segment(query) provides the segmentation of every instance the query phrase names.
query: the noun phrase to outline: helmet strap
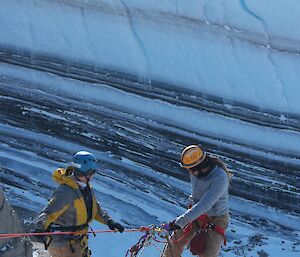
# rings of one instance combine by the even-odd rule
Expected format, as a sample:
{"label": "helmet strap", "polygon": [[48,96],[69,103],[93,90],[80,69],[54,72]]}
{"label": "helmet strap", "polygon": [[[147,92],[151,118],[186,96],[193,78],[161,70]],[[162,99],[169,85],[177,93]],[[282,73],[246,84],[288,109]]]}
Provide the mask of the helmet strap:
{"label": "helmet strap", "polygon": [[84,176],[86,179],[87,183],[85,184],[89,185],[89,184],[91,177],[90,175],[89,177],[85,175]]}

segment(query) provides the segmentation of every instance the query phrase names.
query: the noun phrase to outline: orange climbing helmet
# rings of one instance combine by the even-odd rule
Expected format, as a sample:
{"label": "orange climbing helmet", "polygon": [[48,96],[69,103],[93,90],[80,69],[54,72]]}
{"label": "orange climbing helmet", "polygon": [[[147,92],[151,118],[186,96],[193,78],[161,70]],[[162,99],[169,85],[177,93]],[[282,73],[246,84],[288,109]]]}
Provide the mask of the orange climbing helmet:
{"label": "orange climbing helmet", "polygon": [[181,158],[180,163],[181,167],[188,169],[192,168],[200,164],[206,157],[206,153],[202,148],[197,145],[191,145],[186,147],[185,147],[181,154]]}

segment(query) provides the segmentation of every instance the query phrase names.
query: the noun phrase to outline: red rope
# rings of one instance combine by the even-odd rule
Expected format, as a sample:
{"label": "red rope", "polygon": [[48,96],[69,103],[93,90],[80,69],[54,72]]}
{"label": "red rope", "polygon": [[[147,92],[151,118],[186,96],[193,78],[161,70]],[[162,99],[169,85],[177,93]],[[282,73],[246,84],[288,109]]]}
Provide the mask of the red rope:
{"label": "red rope", "polygon": [[[94,231],[78,232],[64,232],[60,231],[54,232],[43,232],[33,233],[35,232],[29,233],[16,233],[0,234],[0,240],[3,239],[14,238],[28,236],[39,236],[58,235],[76,235],[87,234],[100,233],[104,233],[117,232],[117,230],[92,230]],[[124,232],[141,232],[145,231],[146,227],[142,227],[138,229],[125,229]]]}

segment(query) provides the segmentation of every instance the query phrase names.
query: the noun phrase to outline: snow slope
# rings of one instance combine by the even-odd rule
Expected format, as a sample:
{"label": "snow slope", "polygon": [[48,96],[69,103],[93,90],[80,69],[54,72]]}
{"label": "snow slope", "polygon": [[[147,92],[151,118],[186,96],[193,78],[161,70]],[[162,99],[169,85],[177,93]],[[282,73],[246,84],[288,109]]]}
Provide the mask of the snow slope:
{"label": "snow slope", "polygon": [[[222,251],[223,256],[278,256],[299,256],[299,133],[300,129],[298,97],[299,71],[299,28],[298,23],[299,5],[296,0],[257,1],[235,0],[186,1],[180,0],[158,1],[138,0],[51,0],[2,0],[0,4],[0,89],[1,114],[0,119],[0,179],[3,188],[13,205],[37,213],[46,203],[55,185],[50,179],[52,170],[59,166],[65,166],[74,152],[82,148],[93,152],[99,161],[99,176],[95,177],[94,186],[102,205],[118,220],[131,227],[170,221],[184,210],[189,192],[188,176],[178,167],[178,157],[185,144],[200,143],[209,151],[224,159],[234,173],[230,204],[232,220],[228,234],[229,246]],[[98,235],[92,242],[92,249],[107,256],[122,256],[141,234],[117,235]],[[158,256],[158,249],[151,247],[145,256]],[[118,247],[107,248],[117,240]]]}

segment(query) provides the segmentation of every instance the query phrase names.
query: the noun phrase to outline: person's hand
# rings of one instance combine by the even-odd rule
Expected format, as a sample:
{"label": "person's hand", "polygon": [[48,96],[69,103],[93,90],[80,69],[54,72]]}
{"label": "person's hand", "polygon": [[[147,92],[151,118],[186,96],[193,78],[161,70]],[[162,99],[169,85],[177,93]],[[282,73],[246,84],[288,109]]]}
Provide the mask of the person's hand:
{"label": "person's hand", "polygon": [[173,221],[168,224],[169,228],[169,232],[170,231],[180,230],[182,228],[176,224],[175,225],[175,221]]}
{"label": "person's hand", "polygon": [[108,220],[107,224],[110,229],[113,230],[118,230],[121,234],[124,230],[124,227],[119,223],[116,222],[111,219],[109,220]]}
{"label": "person's hand", "polygon": [[175,220],[171,222],[166,224],[163,224],[162,227],[166,230],[171,232],[176,230],[180,230],[181,228],[181,227],[175,224]]}

